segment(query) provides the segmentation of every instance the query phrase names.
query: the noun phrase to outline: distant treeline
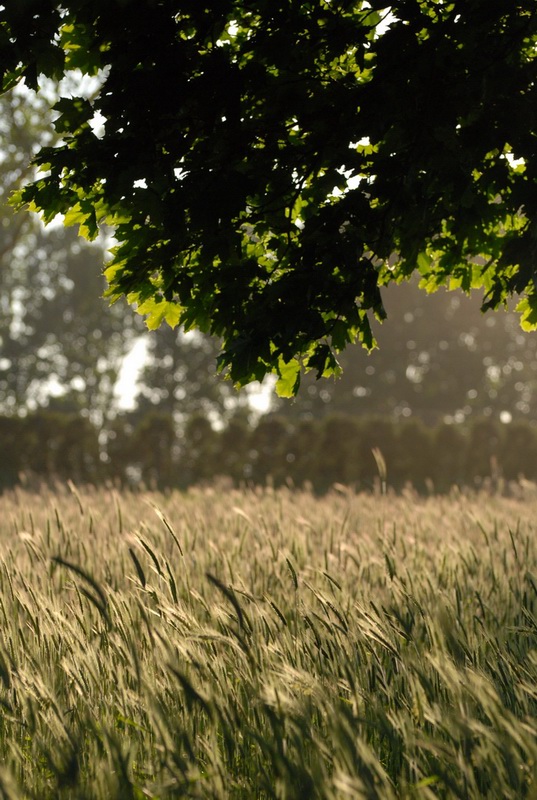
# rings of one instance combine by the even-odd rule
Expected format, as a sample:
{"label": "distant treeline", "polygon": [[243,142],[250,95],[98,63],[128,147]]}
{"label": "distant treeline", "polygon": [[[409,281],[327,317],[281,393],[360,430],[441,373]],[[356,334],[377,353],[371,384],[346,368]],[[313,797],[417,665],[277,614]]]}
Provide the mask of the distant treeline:
{"label": "distant treeline", "polygon": [[282,484],[307,485],[322,493],[335,483],[347,484],[366,491],[384,482],[397,491],[410,483],[419,491],[447,492],[454,485],[479,487],[484,483],[522,479],[537,480],[537,427],[522,421],[506,425],[487,418],[476,420],[466,427],[445,424],[430,429],[417,420],[396,421],[389,418],[330,416],[318,421],[301,421],[295,424],[276,416],[263,417],[254,427],[241,418],[233,419],[224,429],[214,431],[206,417],[193,416],[178,436],[171,418],[159,413],[146,414],[135,425],[127,416],[117,419],[112,430],[100,432],[86,417],[44,411],[23,417],[0,417],[0,488],[7,488],[25,481],[71,480],[80,483],[182,488],[224,477],[236,484]]}

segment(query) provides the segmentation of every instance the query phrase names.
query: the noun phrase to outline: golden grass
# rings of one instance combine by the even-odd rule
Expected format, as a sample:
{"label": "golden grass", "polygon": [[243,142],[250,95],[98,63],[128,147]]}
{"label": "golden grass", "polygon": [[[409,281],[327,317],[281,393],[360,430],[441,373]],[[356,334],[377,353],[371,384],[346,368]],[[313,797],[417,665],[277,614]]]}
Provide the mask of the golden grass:
{"label": "golden grass", "polygon": [[289,490],[237,491],[224,486],[190,492],[122,494],[65,487],[36,494],[19,490],[2,495],[0,531],[0,764],[0,797],[8,798],[346,798],[536,798],[537,602],[536,524],[537,496],[528,484],[516,499],[460,494],[437,498],[356,495],[341,486],[322,499]]}

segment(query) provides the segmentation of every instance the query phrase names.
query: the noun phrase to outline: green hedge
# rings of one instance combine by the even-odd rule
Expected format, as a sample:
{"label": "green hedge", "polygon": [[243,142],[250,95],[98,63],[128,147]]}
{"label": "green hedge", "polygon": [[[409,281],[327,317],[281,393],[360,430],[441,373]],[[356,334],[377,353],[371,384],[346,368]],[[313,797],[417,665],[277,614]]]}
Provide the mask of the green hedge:
{"label": "green hedge", "polygon": [[[442,425],[431,428],[414,419],[399,421],[384,417],[329,416],[323,419],[293,423],[275,415],[263,417],[253,428],[242,418],[233,419],[223,430],[215,431],[202,415],[191,417],[179,438],[170,417],[160,413],[118,418],[110,431],[100,432],[85,418],[75,415],[44,411],[24,417],[0,418],[0,487],[10,487],[22,480],[49,481],[55,479],[97,484],[112,481],[122,484],[180,488],[226,476],[234,483],[311,485],[316,492],[323,492],[337,482],[368,491],[386,478],[387,485],[398,490],[410,484],[420,491],[448,492],[453,485],[479,487],[485,482],[497,484],[523,478],[537,481],[537,427],[527,422],[500,423],[489,418],[477,419],[467,426]],[[382,459],[386,465],[386,476],[378,472]],[[380,461],[375,460],[373,450],[381,453]]]}

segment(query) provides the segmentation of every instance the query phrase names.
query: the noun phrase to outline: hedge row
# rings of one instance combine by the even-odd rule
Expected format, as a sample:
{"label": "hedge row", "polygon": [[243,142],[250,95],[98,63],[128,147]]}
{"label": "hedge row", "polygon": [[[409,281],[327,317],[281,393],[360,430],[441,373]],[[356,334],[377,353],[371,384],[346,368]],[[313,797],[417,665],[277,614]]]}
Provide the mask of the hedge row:
{"label": "hedge row", "polygon": [[236,483],[245,478],[256,484],[263,483],[269,478],[277,485],[290,480],[297,485],[311,484],[316,491],[325,491],[336,482],[368,490],[381,481],[398,490],[411,483],[419,491],[446,492],[454,485],[479,487],[485,481],[517,480],[522,477],[537,481],[537,428],[526,422],[504,424],[488,419],[476,420],[466,428],[445,424],[430,429],[417,420],[397,421],[388,418],[332,416],[320,421],[302,422],[294,426],[279,418],[264,418],[252,431],[234,423],[220,433],[210,431],[200,420],[187,431],[187,444],[182,463],[190,482],[211,479],[220,474],[231,476]]}
{"label": "hedge row", "polygon": [[387,418],[331,416],[319,421],[304,421],[294,424],[275,416],[266,416],[253,428],[243,419],[232,420],[224,430],[215,431],[207,420],[199,415],[189,420],[181,436],[177,435],[170,417],[155,413],[146,415],[134,427],[128,418],[116,420],[112,431],[100,432],[85,418],[58,413],[43,412],[22,418],[0,418],[0,487],[7,487],[31,476],[39,480],[56,479],[95,484],[112,481],[122,484],[180,488],[225,476],[236,484],[293,483],[298,486],[309,484],[319,493],[336,483],[352,485],[360,489],[370,489],[381,481],[398,490],[408,483],[421,491],[447,492],[453,485],[479,486],[485,480],[537,479],[537,427],[525,421],[504,425],[491,419],[478,419],[466,428],[446,424],[429,429],[416,420],[397,421]]}

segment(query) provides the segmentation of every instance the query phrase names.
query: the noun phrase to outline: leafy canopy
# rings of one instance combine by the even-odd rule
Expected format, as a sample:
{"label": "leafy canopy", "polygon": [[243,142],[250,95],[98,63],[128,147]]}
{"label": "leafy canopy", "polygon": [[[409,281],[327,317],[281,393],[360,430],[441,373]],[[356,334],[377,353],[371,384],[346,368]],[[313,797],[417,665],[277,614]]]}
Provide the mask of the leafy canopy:
{"label": "leafy canopy", "polygon": [[98,78],[102,85],[97,97],[66,96],[57,103],[55,125],[63,144],[39,151],[36,161],[42,171],[17,197],[48,220],[60,213],[90,239],[103,221],[114,226],[118,245],[106,270],[110,299],[125,294],[147,317],[148,327],[180,323],[222,336],[225,346],[219,362],[239,385],[276,370],[282,395],[297,391],[302,367],[328,375],[338,370],[336,354],[355,338],[374,346],[367,314],[384,315],[379,287],[419,271],[428,291],[441,285],[485,288],[485,307],[498,307],[511,293],[519,293],[523,327],[537,326],[537,49],[537,9],[534,0],[397,0],[388,7],[376,0],[181,0],[19,0],[0,6],[0,74],[5,91],[22,79],[35,89],[40,75],[58,79],[73,69]]}

